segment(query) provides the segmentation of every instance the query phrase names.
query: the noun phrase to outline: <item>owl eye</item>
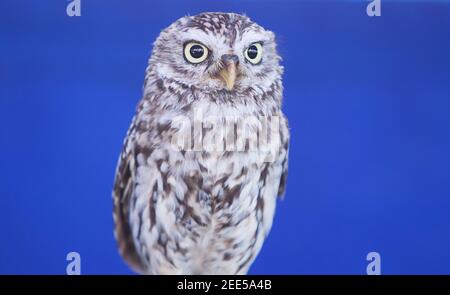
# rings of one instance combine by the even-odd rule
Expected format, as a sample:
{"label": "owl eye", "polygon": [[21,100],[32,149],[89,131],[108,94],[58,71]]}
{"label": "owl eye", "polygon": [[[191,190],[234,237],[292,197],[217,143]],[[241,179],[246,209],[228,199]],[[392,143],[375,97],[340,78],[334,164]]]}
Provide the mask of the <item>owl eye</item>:
{"label": "owl eye", "polygon": [[261,44],[259,43],[254,43],[248,47],[244,52],[244,55],[247,60],[251,63],[253,64],[257,64],[261,62],[263,49]]}
{"label": "owl eye", "polygon": [[208,56],[208,51],[207,47],[199,43],[195,42],[190,42],[185,45],[184,50],[184,55],[187,61],[193,64],[197,64],[203,62]]}

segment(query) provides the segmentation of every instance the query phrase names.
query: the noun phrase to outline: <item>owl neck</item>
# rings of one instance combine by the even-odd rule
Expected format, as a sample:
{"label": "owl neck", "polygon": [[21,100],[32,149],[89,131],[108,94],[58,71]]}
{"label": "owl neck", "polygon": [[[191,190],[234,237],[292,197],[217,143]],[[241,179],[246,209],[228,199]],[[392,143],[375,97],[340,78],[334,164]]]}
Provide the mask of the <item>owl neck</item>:
{"label": "owl neck", "polygon": [[272,115],[279,112],[281,107],[282,86],[280,81],[276,81],[266,90],[256,87],[251,87],[241,90],[230,91],[223,89],[217,90],[201,89],[191,85],[186,84],[171,78],[159,77],[151,74],[146,77],[144,85],[144,100],[149,101],[155,107],[163,109],[184,110],[190,109],[194,103],[202,103],[215,105],[226,108],[240,108],[242,111],[246,109],[256,113],[267,115]]}

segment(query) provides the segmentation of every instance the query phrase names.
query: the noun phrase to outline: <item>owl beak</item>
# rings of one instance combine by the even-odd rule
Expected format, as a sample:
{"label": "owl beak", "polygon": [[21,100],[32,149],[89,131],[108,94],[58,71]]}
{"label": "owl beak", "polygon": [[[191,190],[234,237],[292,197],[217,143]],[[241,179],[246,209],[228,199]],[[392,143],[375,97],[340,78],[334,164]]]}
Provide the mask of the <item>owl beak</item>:
{"label": "owl beak", "polygon": [[236,55],[226,54],[221,57],[221,59],[223,66],[219,73],[220,78],[224,81],[228,90],[232,90],[235,84],[236,79],[237,75],[237,68],[239,61],[238,57]]}

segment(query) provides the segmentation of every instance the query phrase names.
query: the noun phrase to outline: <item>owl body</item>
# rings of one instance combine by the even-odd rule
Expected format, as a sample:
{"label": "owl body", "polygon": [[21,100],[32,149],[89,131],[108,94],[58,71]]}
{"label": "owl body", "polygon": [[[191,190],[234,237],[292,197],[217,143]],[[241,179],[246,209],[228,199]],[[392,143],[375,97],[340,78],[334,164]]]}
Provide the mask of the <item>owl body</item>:
{"label": "owl body", "polygon": [[[147,274],[245,274],[258,253],[271,228],[277,196],[283,195],[286,180],[289,133],[286,120],[281,111],[282,84],[281,79],[282,68],[278,64],[279,59],[274,49],[272,33],[264,30],[242,15],[223,13],[206,13],[196,16],[182,18],[163,32],[155,43],[144,83],[144,94],[128,132],[117,169],[113,194],[114,204],[115,233],[121,255],[135,271]],[[246,56],[236,54],[246,50],[252,42],[265,42],[267,63],[244,66]],[[199,58],[202,45],[209,55],[206,59]],[[263,137],[271,139],[263,142],[263,149],[258,145]],[[269,128],[274,121],[276,128]],[[250,52],[249,58],[257,55]]]}

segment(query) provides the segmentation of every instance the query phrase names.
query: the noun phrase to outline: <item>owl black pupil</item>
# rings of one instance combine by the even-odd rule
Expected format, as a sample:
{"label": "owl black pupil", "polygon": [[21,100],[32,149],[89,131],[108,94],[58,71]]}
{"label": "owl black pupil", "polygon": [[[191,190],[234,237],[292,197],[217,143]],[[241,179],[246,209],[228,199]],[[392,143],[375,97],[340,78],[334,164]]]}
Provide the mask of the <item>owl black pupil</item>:
{"label": "owl black pupil", "polygon": [[253,45],[249,47],[247,51],[248,57],[251,59],[255,59],[257,56],[258,50],[256,46],[254,45]]}
{"label": "owl black pupil", "polygon": [[204,53],[204,49],[199,45],[193,45],[190,49],[190,53],[193,58],[200,58],[202,57]]}

